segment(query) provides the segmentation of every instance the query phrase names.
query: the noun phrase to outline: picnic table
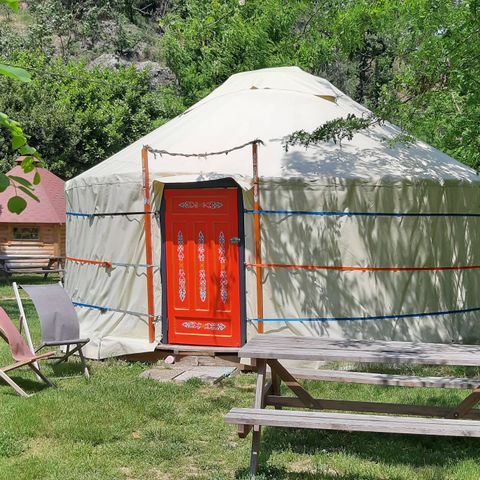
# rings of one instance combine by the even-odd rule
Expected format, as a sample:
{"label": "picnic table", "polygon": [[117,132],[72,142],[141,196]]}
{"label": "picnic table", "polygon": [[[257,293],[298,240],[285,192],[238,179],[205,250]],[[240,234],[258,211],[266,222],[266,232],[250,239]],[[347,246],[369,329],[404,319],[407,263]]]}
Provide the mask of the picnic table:
{"label": "picnic table", "polygon": [[[238,435],[243,438],[253,429],[250,471],[254,476],[257,470],[261,431],[262,426],[303,428],[430,435],[480,437],[480,410],[474,408],[480,398],[480,379],[445,377],[427,377],[333,370],[320,370],[286,367],[279,360],[298,360],[353,363],[358,364],[388,364],[480,366],[480,346],[471,345],[353,340],[339,340],[290,336],[258,335],[239,350],[239,357],[252,359],[257,369],[257,378],[254,408],[233,408],[225,417],[225,422],[238,425]],[[412,405],[389,403],[314,398],[299,381],[301,379],[408,387],[451,388],[472,390],[464,400],[452,408],[435,405]],[[295,396],[282,396],[280,389],[282,381]],[[267,365],[272,375],[267,380]],[[273,406],[276,410],[266,410],[265,406]],[[282,410],[287,406],[294,410]],[[306,411],[302,409],[322,411]]]}
{"label": "picnic table", "polygon": [[49,273],[58,273],[62,276],[64,272],[64,257],[60,256],[38,255],[4,255],[0,257],[0,270],[7,278],[14,273],[37,273],[44,274],[44,278],[46,279]]}

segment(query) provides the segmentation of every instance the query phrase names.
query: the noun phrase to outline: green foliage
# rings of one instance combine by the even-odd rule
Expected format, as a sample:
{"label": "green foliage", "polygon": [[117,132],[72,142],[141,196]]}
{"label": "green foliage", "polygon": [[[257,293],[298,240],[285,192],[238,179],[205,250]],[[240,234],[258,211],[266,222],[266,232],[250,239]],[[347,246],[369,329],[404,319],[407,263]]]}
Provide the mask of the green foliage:
{"label": "green foliage", "polygon": [[160,23],[166,32],[163,42],[166,61],[177,76],[182,93],[188,105],[202,97],[234,73],[258,68],[285,65],[297,65],[310,72],[325,77],[348,94],[374,111],[378,116],[399,124],[403,129],[477,169],[480,165],[480,1],[412,0],[401,2],[394,0],[324,0],[318,2],[271,0],[246,1],[243,6],[236,0],[181,0],[176,2],[176,8]]}
{"label": "green foliage", "polygon": [[0,5],[5,5],[11,9],[15,11],[18,11],[19,7],[19,0],[0,0]]}
{"label": "green foliage", "polygon": [[23,69],[6,65],[0,63],[0,74],[17,80],[25,82],[30,82],[31,78],[29,73]]}
{"label": "green foliage", "polygon": [[9,210],[13,213],[19,214],[26,208],[27,204],[26,200],[22,197],[18,196],[12,196],[8,201],[7,206]]}
{"label": "green foliage", "polygon": [[[150,78],[148,71],[139,72],[132,67],[115,71],[100,69],[87,70],[83,63],[71,62],[65,64],[58,59],[48,59],[44,56],[19,54],[12,63],[24,66],[32,72],[32,79],[27,88],[17,82],[0,79],[0,109],[17,118],[30,135],[30,141],[39,147],[48,169],[66,179],[82,172],[120,150],[165,121],[179,113],[184,108],[170,88],[151,91]],[[0,130],[0,158],[4,158],[2,169],[7,169],[14,159],[15,153],[1,138],[5,133]]]}
{"label": "green foliage", "polygon": [[394,27],[409,34],[399,35],[396,56],[399,60],[391,82],[383,88],[384,112],[394,121],[399,123],[407,130],[476,169],[480,167],[480,19],[479,2],[434,2],[419,0],[403,5]]}
{"label": "green foliage", "polygon": [[232,73],[272,66],[290,65],[296,55],[296,38],[295,29],[299,18],[306,9],[304,2],[284,2],[277,0],[259,0],[255,2],[246,2],[242,7],[237,0],[220,1],[216,0],[188,0],[181,6],[177,7],[174,13],[166,16],[161,23],[166,32],[163,41],[164,54],[168,65],[176,74],[181,92],[186,98],[188,103],[192,103],[209,93],[211,89],[226,80]]}

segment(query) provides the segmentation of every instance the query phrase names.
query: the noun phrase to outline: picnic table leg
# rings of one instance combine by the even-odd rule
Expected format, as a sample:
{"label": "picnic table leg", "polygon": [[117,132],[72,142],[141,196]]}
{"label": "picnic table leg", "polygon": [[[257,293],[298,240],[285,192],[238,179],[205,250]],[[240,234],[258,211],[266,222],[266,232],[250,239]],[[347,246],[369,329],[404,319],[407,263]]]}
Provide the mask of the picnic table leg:
{"label": "picnic table leg", "polygon": [[476,387],[471,393],[471,394],[464,399],[446,418],[461,418],[468,414],[475,406],[480,400],[480,387]]}
{"label": "picnic table leg", "polygon": [[279,361],[274,359],[269,359],[268,363],[271,369],[276,372],[276,373],[285,384],[303,403],[306,408],[312,408],[321,409],[322,407],[321,402],[310,395],[305,389],[286,369]]}
{"label": "picnic table leg", "polygon": [[[272,388],[271,390],[273,395],[278,396],[282,395],[281,394],[281,378],[278,374],[275,368],[272,368],[272,366],[270,366],[271,370],[272,380]],[[277,405],[274,408],[277,410],[281,410],[282,408],[281,406]]]}
{"label": "picnic table leg", "polygon": [[47,270],[47,271],[44,275],[44,279],[47,279],[48,275],[48,269],[49,271],[52,267],[55,261],[55,260],[50,259],[47,266],[45,270]]}
{"label": "picnic table leg", "polygon": [[5,259],[1,259],[0,262],[0,267],[2,275],[3,280],[8,281],[10,276],[9,275]]}
{"label": "picnic table leg", "polygon": [[[265,390],[266,362],[264,359],[258,361],[257,368],[257,375],[256,392],[254,408],[264,408]],[[258,459],[260,447],[261,431],[261,425],[254,425],[253,429],[252,442],[251,456],[250,471],[253,476],[255,476],[258,468]]]}

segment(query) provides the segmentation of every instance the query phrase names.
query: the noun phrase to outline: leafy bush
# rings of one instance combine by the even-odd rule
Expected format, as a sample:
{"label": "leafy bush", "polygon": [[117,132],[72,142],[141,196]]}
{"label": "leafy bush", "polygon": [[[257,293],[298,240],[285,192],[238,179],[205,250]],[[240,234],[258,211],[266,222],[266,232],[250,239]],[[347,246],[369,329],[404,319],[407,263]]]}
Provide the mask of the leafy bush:
{"label": "leafy bush", "polygon": [[[183,110],[183,106],[172,88],[167,87],[152,91],[148,71],[139,72],[134,67],[124,68],[114,71],[96,68],[91,70],[86,69],[84,64],[72,61],[66,64],[58,59],[49,60],[42,55],[20,54],[10,60],[27,68],[32,74],[32,81],[25,85],[0,77],[0,109],[20,121],[24,129],[30,136],[29,142],[37,147],[49,169],[64,178],[71,178],[110,156]],[[6,169],[13,163],[14,156],[6,141],[6,132],[0,129],[0,148],[1,168]]]}

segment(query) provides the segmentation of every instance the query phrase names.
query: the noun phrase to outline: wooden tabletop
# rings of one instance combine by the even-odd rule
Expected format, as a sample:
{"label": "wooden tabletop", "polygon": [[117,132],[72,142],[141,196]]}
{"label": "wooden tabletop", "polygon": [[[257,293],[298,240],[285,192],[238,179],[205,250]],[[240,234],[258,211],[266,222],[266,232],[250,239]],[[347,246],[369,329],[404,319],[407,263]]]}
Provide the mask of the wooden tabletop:
{"label": "wooden tabletop", "polygon": [[337,340],[333,339],[261,334],[256,336],[240,349],[238,355],[242,358],[305,360],[316,361],[345,361],[359,363],[421,364],[438,365],[480,366],[480,346],[473,345],[446,344],[357,340]]}
{"label": "wooden tabletop", "polygon": [[64,258],[65,257],[60,256],[40,255],[0,255],[0,260],[7,260],[5,261],[12,260],[24,260],[39,259],[44,260],[42,259],[49,260],[60,260]]}

